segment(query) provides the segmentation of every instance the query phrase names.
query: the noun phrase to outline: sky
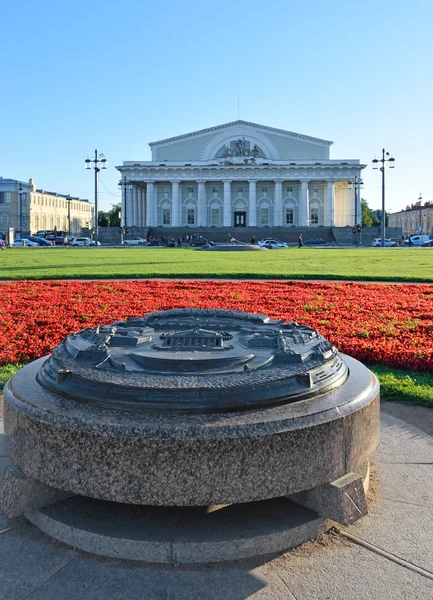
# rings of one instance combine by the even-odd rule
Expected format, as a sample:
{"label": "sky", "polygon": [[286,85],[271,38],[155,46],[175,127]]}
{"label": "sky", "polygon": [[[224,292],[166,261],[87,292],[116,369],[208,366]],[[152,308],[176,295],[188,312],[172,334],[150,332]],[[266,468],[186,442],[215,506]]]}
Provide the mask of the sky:
{"label": "sky", "polygon": [[363,197],[372,209],[381,208],[381,171],[372,170],[372,161],[385,148],[395,159],[395,169],[386,171],[386,209],[393,213],[419,200],[433,201],[432,161],[433,108],[433,2],[429,0],[393,0],[350,2],[337,0],[298,2],[287,0],[220,0],[212,3],[201,0],[104,2],[25,0],[5,3],[0,10],[0,176],[26,181],[33,177],[38,188],[94,200],[94,172],[84,170],[84,160],[93,155],[95,148],[107,157],[109,168],[100,173],[99,208],[107,210],[120,199],[118,164],[131,160],[151,160],[150,142],[233,121],[240,119],[332,141],[331,159],[358,159],[365,165]]}

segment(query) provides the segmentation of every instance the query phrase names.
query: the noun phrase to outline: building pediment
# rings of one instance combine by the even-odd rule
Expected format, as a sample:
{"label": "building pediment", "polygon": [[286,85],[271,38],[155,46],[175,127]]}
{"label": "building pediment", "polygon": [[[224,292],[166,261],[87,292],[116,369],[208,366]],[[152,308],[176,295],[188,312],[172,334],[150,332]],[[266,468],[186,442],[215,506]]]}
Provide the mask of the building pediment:
{"label": "building pediment", "polygon": [[329,148],[332,142],[292,132],[239,120],[230,123],[150,143],[152,151],[152,160],[168,162],[185,161],[203,161],[227,159],[258,159],[275,161],[284,160],[302,160],[329,159]]}

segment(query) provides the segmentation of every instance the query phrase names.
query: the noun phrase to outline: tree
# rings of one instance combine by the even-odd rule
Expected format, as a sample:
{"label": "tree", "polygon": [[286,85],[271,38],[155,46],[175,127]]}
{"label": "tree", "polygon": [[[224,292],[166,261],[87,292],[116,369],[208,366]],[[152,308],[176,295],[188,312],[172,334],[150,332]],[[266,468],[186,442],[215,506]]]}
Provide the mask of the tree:
{"label": "tree", "polygon": [[361,199],[362,227],[378,227],[380,224],[380,219],[377,215],[377,211],[370,209],[366,200],[362,198]]}
{"label": "tree", "polygon": [[121,209],[121,204],[115,204],[117,205],[112,205],[112,209],[109,211],[98,211],[98,221],[99,227],[120,227],[120,218],[119,214]]}
{"label": "tree", "polygon": [[119,227],[121,223],[120,219],[121,203],[113,205],[112,204],[112,208],[108,213],[109,226],[112,227]]}

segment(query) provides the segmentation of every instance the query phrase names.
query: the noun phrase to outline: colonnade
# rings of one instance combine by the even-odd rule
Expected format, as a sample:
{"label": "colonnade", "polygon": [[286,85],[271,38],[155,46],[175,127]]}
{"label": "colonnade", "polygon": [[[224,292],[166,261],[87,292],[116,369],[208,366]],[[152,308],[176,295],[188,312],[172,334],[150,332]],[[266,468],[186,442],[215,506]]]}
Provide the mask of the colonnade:
{"label": "colonnade", "polygon": [[[125,189],[122,198],[122,225],[146,227],[155,227],[161,225],[161,219],[158,213],[158,198],[156,181],[149,181],[144,184],[132,184],[131,189]],[[275,226],[281,226],[286,224],[283,212],[283,185],[299,184],[299,192],[297,202],[299,226],[310,226],[310,179],[290,180],[274,180],[273,195],[271,199],[273,206],[273,222],[268,225]],[[171,192],[167,198],[171,203],[171,215],[169,227],[181,227],[185,225],[182,221],[182,205],[181,180],[174,179],[169,181],[158,181],[158,184],[171,185]],[[222,226],[230,228],[233,224],[234,203],[232,185],[235,186],[242,182],[230,179],[223,179],[218,182],[213,179],[211,183],[223,183],[223,199]],[[185,184],[197,184],[197,219],[195,225],[205,227],[210,225],[207,221],[207,202],[211,199],[206,197],[206,180],[200,179],[192,181],[184,181]],[[269,180],[249,179],[248,184],[247,207],[247,226],[254,227],[259,225],[257,215],[257,183],[268,183]],[[323,226],[334,226],[335,192],[334,180],[327,180],[324,191],[323,204]]]}

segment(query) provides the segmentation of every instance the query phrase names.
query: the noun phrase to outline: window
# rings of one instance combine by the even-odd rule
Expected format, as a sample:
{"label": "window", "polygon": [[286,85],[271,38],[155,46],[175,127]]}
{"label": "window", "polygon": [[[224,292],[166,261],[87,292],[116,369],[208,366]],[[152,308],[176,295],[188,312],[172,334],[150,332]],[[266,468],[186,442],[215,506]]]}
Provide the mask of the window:
{"label": "window", "polygon": [[170,192],[170,188],[168,187],[163,187],[163,192],[164,194],[168,194]]}
{"label": "window", "polygon": [[266,186],[264,187],[262,187],[262,193],[267,193],[268,189]]}
{"label": "window", "polygon": [[312,188],[312,192],[316,193],[318,192],[318,188],[317,186],[313,186]]}
{"label": "window", "polygon": [[11,192],[0,192],[0,204],[10,204],[11,200]]}
{"label": "window", "polygon": [[243,187],[241,186],[242,187],[237,187],[237,192],[239,193],[243,193]]}
{"label": "window", "polygon": [[288,193],[292,193],[293,191],[293,187],[291,186],[287,186],[286,190]]}
{"label": "window", "polygon": [[194,187],[189,187],[187,188],[188,194],[190,194],[194,193]]}
{"label": "window", "polygon": [[9,221],[9,215],[5,213],[4,212],[1,216],[1,223],[3,224],[7,224]]}
{"label": "window", "polygon": [[220,223],[220,209],[218,208],[211,208],[211,225],[219,225]]}
{"label": "window", "polygon": [[286,209],[286,224],[292,225],[294,222],[294,213],[293,209],[289,208],[291,209]]}
{"label": "window", "polygon": [[189,208],[187,210],[187,224],[189,225],[193,225],[195,222],[195,210],[192,208],[193,209]]}
{"label": "window", "polygon": [[170,216],[171,218],[170,211],[171,213],[170,209],[166,208],[164,208],[163,210],[162,208],[163,225],[170,225]]}
{"label": "window", "polygon": [[263,225],[268,225],[269,223],[269,209],[267,208],[261,208],[260,211],[260,224]]}
{"label": "window", "polygon": [[318,224],[319,220],[319,214],[318,216],[319,211],[318,208],[311,208],[310,215],[310,223],[313,224]]}

